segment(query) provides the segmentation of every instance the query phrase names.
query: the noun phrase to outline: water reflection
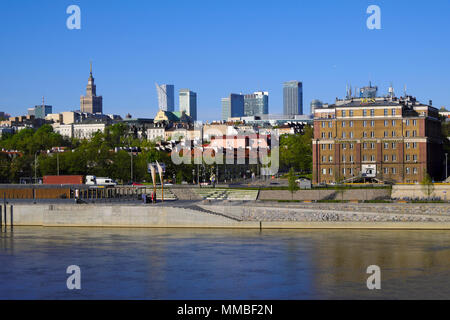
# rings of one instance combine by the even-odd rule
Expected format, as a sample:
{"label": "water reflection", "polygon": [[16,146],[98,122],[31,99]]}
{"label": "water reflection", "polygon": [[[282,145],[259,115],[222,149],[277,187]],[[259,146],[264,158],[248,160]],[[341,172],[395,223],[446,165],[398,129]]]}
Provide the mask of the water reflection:
{"label": "water reflection", "polygon": [[[450,298],[450,292],[446,285],[450,279],[450,231],[371,231],[327,230],[317,231],[293,230],[289,231],[168,229],[33,228],[16,227],[13,233],[4,231],[0,236],[0,298],[53,299],[102,298],[115,299],[271,299],[410,298]],[[66,267],[73,264],[80,265],[82,272],[82,288],[79,292],[66,290]],[[373,264],[380,266],[382,273],[382,290],[372,292],[366,288],[366,267]]]}

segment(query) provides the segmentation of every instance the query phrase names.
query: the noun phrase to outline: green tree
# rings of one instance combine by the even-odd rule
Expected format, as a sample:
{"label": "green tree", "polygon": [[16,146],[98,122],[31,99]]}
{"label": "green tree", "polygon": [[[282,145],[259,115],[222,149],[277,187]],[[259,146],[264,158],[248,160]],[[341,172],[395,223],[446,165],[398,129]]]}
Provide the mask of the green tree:
{"label": "green tree", "polygon": [[427,172],[424,172],[424,177],[422,181],[421,180],[421,185],[423,193],[428,197],[426,198],[430,198],[434,191],[434,185],[432,180],[430,176]]}
{"label": "green tree", "polygon": [[288,189],[291,193],[292,200],[293,200],[293,196],[295,192],[299,190],[299,187],[296,181],[296,176],[293,168],[290,168],[288,176]]}

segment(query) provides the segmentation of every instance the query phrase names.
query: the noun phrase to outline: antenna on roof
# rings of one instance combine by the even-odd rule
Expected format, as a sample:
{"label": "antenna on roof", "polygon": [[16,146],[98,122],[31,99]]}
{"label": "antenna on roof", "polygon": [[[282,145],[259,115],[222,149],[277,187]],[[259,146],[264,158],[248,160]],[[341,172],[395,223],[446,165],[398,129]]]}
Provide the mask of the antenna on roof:
{"label": "antenna on roof", "polygon": [[407,95],[407,86],[405,83],[404,88],[404,96],[406,99]]}
{"label": "antenna on roof", "polygon": [[395,96],[394,91],[393,85],[391,81],[390,86],[388,90],[390,97],[391,98],[393,98]]}

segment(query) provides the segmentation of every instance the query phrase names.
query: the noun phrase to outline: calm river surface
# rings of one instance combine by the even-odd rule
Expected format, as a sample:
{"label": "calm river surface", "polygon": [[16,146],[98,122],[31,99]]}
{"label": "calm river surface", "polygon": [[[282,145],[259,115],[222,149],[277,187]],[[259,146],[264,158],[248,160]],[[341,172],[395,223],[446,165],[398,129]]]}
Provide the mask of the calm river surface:
{"label": "calm river surface", "polygon": [[[17,227],[12,231],[2,232],[0,236],[0,299],[343,299],[419,299],[450,299],[450,231],[351,231],[347,230],[327,231],[288,231],[172,229],[122,229]],[[366,286],[366,268],[370,265],[378,265],[381,269],[381,290],[368,290]],[[81,290],[68,290],[66,286],[67,277],[66,270],[69,265],[78,265],[81,269]]]}

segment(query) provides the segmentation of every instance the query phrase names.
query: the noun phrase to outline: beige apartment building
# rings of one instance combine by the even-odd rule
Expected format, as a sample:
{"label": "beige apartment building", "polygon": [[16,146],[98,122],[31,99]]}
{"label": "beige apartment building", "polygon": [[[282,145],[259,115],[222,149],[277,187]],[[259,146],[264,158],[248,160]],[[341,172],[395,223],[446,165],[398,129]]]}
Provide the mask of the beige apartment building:
{"label": "beige apartment building", "polygon": [[431,106],[431,102],[427,105],[419,103],[412,97],[398,98],[392,97],[356,98],[350,98],[336,101],[334,105],[324,105],[314,111],[313,169],[313,183],[355,182],[362,181],[381,181],[397,183],[420,183],[426,171],[437,181],[443,178],[444,159],[443,150],[443,142],[440,134],[441,128],[437,109]]}

